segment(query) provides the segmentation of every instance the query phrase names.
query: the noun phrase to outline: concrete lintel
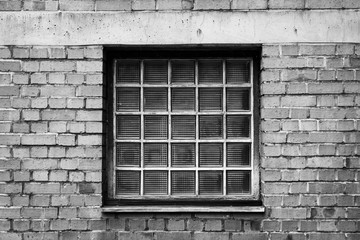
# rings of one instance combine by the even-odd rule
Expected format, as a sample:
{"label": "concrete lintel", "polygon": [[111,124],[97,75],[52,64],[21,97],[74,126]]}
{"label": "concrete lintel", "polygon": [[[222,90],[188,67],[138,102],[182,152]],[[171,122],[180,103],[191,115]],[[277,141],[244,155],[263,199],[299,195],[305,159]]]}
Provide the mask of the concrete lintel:
{"label": "concrete lintel", "polygon": [[327,10],[323,11],[268,11],[228,12],[222,11],[180,12],[0,12],[0,45],[70,45],[121,44],[143,45],[150,44],[227,44],[309,42],[360,42],[360,11],[352,10]]}

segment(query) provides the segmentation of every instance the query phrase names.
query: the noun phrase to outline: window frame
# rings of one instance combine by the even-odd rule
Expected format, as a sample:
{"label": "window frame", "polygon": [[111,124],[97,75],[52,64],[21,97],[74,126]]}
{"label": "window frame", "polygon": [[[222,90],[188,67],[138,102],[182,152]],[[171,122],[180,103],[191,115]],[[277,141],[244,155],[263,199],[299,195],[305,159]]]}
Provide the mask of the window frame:
{"label": "window frame", "polygon": [[[104,205],[120,206],[153,205],[171,205],[202,206],[206,205],[217,206],[257,206],[261,205],[260,195],[259,148],[259,126],[260,122],[259,111],[259,79],[261,50],[258,46],[236,47],[193,47],[189,46],[157,47],[138,47],[134,47],[118,48],[119,49],[109,48],[105,49],[105,59],[104,70],[106,82],[105,86],[106,92],[106,109],[104,112],[106,135],[107,133],[104,155]],[[166,195],[159,198],[159,196],[125,197],[117,198],[114,193],[115,189],[113,178],[115,172],[113,167],[115,162],[114,153],[115,137],[114,116],[115,112],[114,107],[115,98],[114,85],[116,75],[115,64],[116,59],[188,59],[208,59],[210,58],[222,59],[251,60],[251,67],[250,76],[252,80],[250,88],[252,91],[250,103],[252,110],[250,114],[252,119],[251,130],[252,147],[251,186],[252,195],[241,196],[237,195],[213,196],[208,195],[204,196],[199,195],[195,197],[181,196],[170,196]],[[197,92],[195,101],[199,102]],[[196,91],[199,85],[196,81]],[[196,122],[196,130],[198,127],[198,122]],[[205,205],[204,200],[209,200]],[[171,116],[168,112],[166,115]],[[196,151],[196,155],[200,154]],[[183,170],[188,170],[184,167]]]}

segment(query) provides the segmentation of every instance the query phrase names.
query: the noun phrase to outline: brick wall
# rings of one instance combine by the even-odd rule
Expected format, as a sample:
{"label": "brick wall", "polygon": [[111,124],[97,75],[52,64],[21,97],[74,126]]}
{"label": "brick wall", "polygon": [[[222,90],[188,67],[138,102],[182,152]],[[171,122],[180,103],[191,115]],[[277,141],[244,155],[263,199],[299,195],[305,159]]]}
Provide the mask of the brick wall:
{"label": "brick wall", "polygon": [[197,240],[207,239],[226,240],[329,240],[360,240],[360,194],[359,173],[360,133],[360,44],[277,44],[263,46],[261,81],[261,195],[266,210],[265,214],[203,213],[174,214],[157,213],[135,214],[105,214],[101,212],[102,198],[102,168],[103,58],[101,46],[58,46],[54,47],[28,46],[2,46],[0,50],[0,239],[18,240],[37,239],[71,240],[76,239],[133,239],[156,240],[178,239]]}
{"label": "brick wall", "polygon": [[158,10],[254,10],[277,9],[355,9],[360,7],[360,2],[357,0],[117,0],[46,0],[42,1],[36,0],[4,0],[0,2],[0,11],[20,11],[22,10],[29,11],[108,11],[121,10],[119,11]]}

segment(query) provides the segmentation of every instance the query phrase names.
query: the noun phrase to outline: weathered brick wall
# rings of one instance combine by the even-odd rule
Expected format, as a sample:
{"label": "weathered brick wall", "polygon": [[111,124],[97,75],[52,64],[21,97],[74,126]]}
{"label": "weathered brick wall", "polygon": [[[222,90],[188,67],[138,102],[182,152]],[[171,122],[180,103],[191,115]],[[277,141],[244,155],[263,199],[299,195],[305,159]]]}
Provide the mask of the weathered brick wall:
{"label": "weathered brick wall", "polygon": [[102,172],[103,56],[101,46],[58,46],[54,47],[28,46],[4,46],[0,48],[0,239],[18,240],[33,239],[130,239],[161,240],[175,239],[274,240],[356,240],[360,239],[360,194],[359,174],[360,132],[360,44],[278,44],[263,46],[261,81],[261,196],[267,211],[263,214],[252,214],[186,213],[102,214]]}
{"label": "weathered brick wall", "polygon": [[36,0],[2,0],[0,3],[0,11],[19,11],[23,10],[28,11],[106,11],[114,11],[119,10],[123,11],[154,10],[251,10],[282,9],[354,9],[360,7],[360,2],[357,0],[42,0],[44,1]]}

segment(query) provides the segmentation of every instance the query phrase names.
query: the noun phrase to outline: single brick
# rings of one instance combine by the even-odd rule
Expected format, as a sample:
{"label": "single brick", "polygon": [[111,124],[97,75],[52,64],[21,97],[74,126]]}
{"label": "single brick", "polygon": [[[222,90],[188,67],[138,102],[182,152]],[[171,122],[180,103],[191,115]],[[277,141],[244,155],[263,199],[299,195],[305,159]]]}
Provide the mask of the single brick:
{"label": "single brick", "polygon": [[300,54],[303,55],[335,55],[335,45],[300,45]]}
{"label": "single brick", "polygon": [[317,84],[309,83],[308,86],[308,92],[310,93],[321,94],[328,93],[326,94],[337,93],[342,93],[343,91],[343,84],[339,83],[325,83]]}
{"label": "single brick", "polygon": [[4,207],[0,207],[0,215],[2,219],[7,218],[12,219],[16,218],[20,218],[20,212],[21,208],[17,207],[13,208]]}
{"label": "single brick", "polygon": [[194,235],[194,240],[228,240],[229,238],[229,233],[221,232],[195,232]]}
{"label": "single brick", "polygon": [[49,58],[52,59],[58,59],[65,58],[66,56],[65,48],[63,47],[51,47],[50,50]]}
{"label": "single brick", "polygon": [[58,135],[57,140],[57,144],[63,146],[74,146],[75,144],[75,135],[69,134],[60,134],[62,135]]}
{"label": "single brick", "polygon": [[5,47],[0,47],[0,58],[11,58],[11,53],[9,48]]}
{"label": "single brick", "polygon": [[48,181],[48,173],[49,175],[48,171],[33,171],[32,175],[32,179],[35,181]]}
{"label": "single brick", "polygon": [[103,65],[102,61],[77,61],[77,72],[101,72],[103,69]]}
{"label": "single brick", "polygon": [[305,6],[305,0],[270,0],[268,4],[270,9],[303,9]]}
{"label": "single brick", "polygon": [[185,228],[185,224],[184,220],[180,219],[170,219],[167,224],[167,227],[168,231],[183,231]]}
{"label": "single brick", "polygon": [[78,216],[78,217],[83,218],[101,218],[102,214],[102,209],[99,207],[81,207],[77,210],[79,211]]}
{"label": "single brick", "polygon": [[316,96],[285,96],[281,98],[281,106],[286,107],[307,107],[316,106]]}
{"label": "single brick", "polygon": [[21,139],[21,144],[26,145],[55,145],[56,143],[56,135],[54,134],[26,134],[28,135],[23,135]]}
{"label": "single brick", "polygon": [[57,160],[55,159],[25,159],[27,160],[23,160],[22,165],[23,169],[44,169],[48,170],[51,169],[55,169],[57,166]]}
{"label": "single brick", "polygon": [[241,10],[254,9],[266,9],[267,7],[267,0],[259,0],[255,1],[251,0],[234,0],[232,1],[231,2],[231,9],[237,10],[237,9]]}
{"label": "single brick", "polygon": [[12,132],[15,133],[29,133],[30,131],[30,125],[27,123],[14,123],[12,127]]}
{"label": "single brick", "polygon": [[20,135],[14,134],[0,134],[0,145],[19,145],[20,143]]}
{"label": "single brick", "polygon": [[30,197],[30,206],[35,206],[48,207],[50,204],[50,196],[48,195],[34,195]]}
{"label": "single brick", "polygon": [[87,74],[86,77],[86,83],[89,84],[102,84],[103,82],[103,75],[101,74]]}
{"label": "single brick", "polygon": [[306,67],[307,63],[307,59],[306,58],[302,58],[296,57],[298,58],[286,57],[281,58],[271,57],[265,57],[263,58],[262,59],[262,66],[265,68],[301,68]]}
{"label": "single brick", "polygon": [[55,72],[59,71],[68,72],[75,71],[76,69],[76,62],[70,61],[41,61],[40,64],[40,71],[47,72]]}
{"label": "single brick", "polygon": [[336,71],[334,70],[319,70],[318,75],[318,80],[333,80],[337,79],[335,77]]}
{"label": "single brick", "polygon": [[75,87],[71,86],[43,86],[45,87],[41,87],[40,92],[41,90],[41,96],[52,97],[68,97],[75,96]]}
{"label": "single brick", "polygon": [[261,115],[263,119],[277,119],[288,118],[290,114],[290,109],[286,108],[268,108],[266,109],[261,109]]}
{"label": "single brick", "polygon": [[340,58],[326,58],[326,67],[329,69],[333,69],[342,68],[344,65],[344,59],[339,57]]}
{"label": "single brick", "polygon": [[234,240],[267,240],[268,238],[268,237],[266,233],[233,233],[232,238]]}
{"label": "single brick", "polygon": [[62,108],[66,108],[66,99],[64,98],[51,98],[47,101],[49,101],[49,106],[51,109]]}
{"label": "single brick", "polygon": [[24,189],[24,193],[30,194],[59,194],[60,192],[60,184],[58,183],[25,183]]}
{"label": "single brick", "polygon": [[77,89],[76,96],[84,96],[93,97],[102,96],[103,90],[102,86],[79,86]]}
{"label": "single brick", "polygon": [[264,94],[285,94],[286,89],[285,91],[286,86],[285,84],[275,83],[263,83],[261,86],[261,93]]}
{"label": "single brick", "polygon": [[67,177],[68,175],[67,171],[61,170],[52,170],[54,171],[50,171],[49,177],[49,181],[55,181],[59,182],[63,181],[67,181]]}
{"label": "single brick", "polygon": [[301,70],[295,69],[297,70],[291,69],[285,69],[281,71],[281,80],[284,81],[289,81],[294,82],[304,81],[315,80],[316,78],[317,71],[316,70],[308,69]]}
{"label": "single brick", "polygon": [[78,135],[78,145],[88,145],[86,146],[95,145],[102,145],[102,135]]}
{"label": "single brick", "polygon": [[83,59],[84,57],[84,48],[82,47],[68,47],[67,49],[67,53],[68,59]]}
{"label": "single brick", "polygon": [[[85,48],[85,58],[94,59],[101,59],[103,56],[103,51],[102,47],[94,46],[96,47],[90,46],[89,46]],[[125,2],[127,1],[122,1]]]}
{"label": "single brick", "polygon": [[272,208],[270,215],[272,218],[287,219],[305,219],[307,215],[307,209],[305,208]]}
{"label": "single brick", "polygon": [[48,58],[48,48],[44,47],[33,47],[31,48],[30,49],[30,58],[35,58],[33,59],[42,58]]}
{"label": "single brick", "polygon": [[65,82],[65,74],[53,73],[49,73],[48,76],[48,82],[52,84],[64,84]]}
{"label": "single brick", "polygon": [[276,183],[268,182],[264,184],[263,188],[264,194],[281,194],[288,193],[290,185],[287,183]]}
{"label": "single brick", "polygon": [[74,0],[59,0],[59,9],[62,11],[94,11],[95,9],[95,1]]}
{"label": "single brick", "polygon": [[264,146],[263,148],[263,152],[265,156],[280,156],[281,154],[281,147],[279,146]]}
{"label": "single brick", "polygon": [[13,57],[16,58],[29,58],[30,51],[29,51],[30,49],[26,47],[15,47],[13,50]]}
{"label": "single brick", "polygon": [[40,67],[40,63],[37,61],[23,61],[22,68],[23,71],[26,72],[35,72],[39,71]]}
{"label": "single brick", "polygon": [[48,106],[48,99],[46,98],[42,98],[38,97],[40,98],[31,99],[31,108],[47,108]]}
{"label": "single brick", "polygon": [[70,229],[69,228],[69,224],[70,224],[68,220],[62,219],[54,219],[56,220],[51,220],[50,223],[50,230],[61,231]]}
{"label": "single brick", "polygon": [[[87,222],[88,224],[87,220],[77,219],[73,219],[71,220],[70,221],[70,229],[73,230],[87,230]],[[110,227],[110,229],[115,229],[117,229],[113,227],[113,228]],[[125,229],[120,229],[123,230]],[[73,209],[72,211],[74,211]]]}
{"label": "single brick", "polygon": [[263,56],[279,56],[280,54],[280,46],[278,45],[264,45],[263,48],[263,53],[262,51]]}
{"label": "single brick", "polygon": [[194,6],[194,10],[207,10],[212,9],[216,10],[221,9],[230,9],[230,2],[227,0],[196,0]]}
{"label": "single brick", "polygon": [[102,109],[103,107],[104,102],[102,98],[86,98],[86,108],[95,109]]}
{"label": "single brick", "polygon": [[115,1],[117,0],[98,0],[94,3],[96,3],[96,11],[130,11],[131,9],[131,0]]}
{"label": "single brick", "polygon": [[77,111],[76,118],[77,121],[102,121],[102,111],[85,111],[79,110],[81,111]]}
{"label": "single brick", "polygon": [[12,71],[20,71],[21,69],[21,65],[20,61],[16,60],[0,60],[0,71],[5,71],[3,72]]}
{"label": "single brick", "polygon": [[136,0],[132,1],[132,10],[155,10],[155,1],[153,0]]}
{"label": "single brick", "polygon": [[0,239],[15,240],[22,240],[22,234],[20,233],[13,233],[7,232],[9,233],[4,232],[0,232]]}

